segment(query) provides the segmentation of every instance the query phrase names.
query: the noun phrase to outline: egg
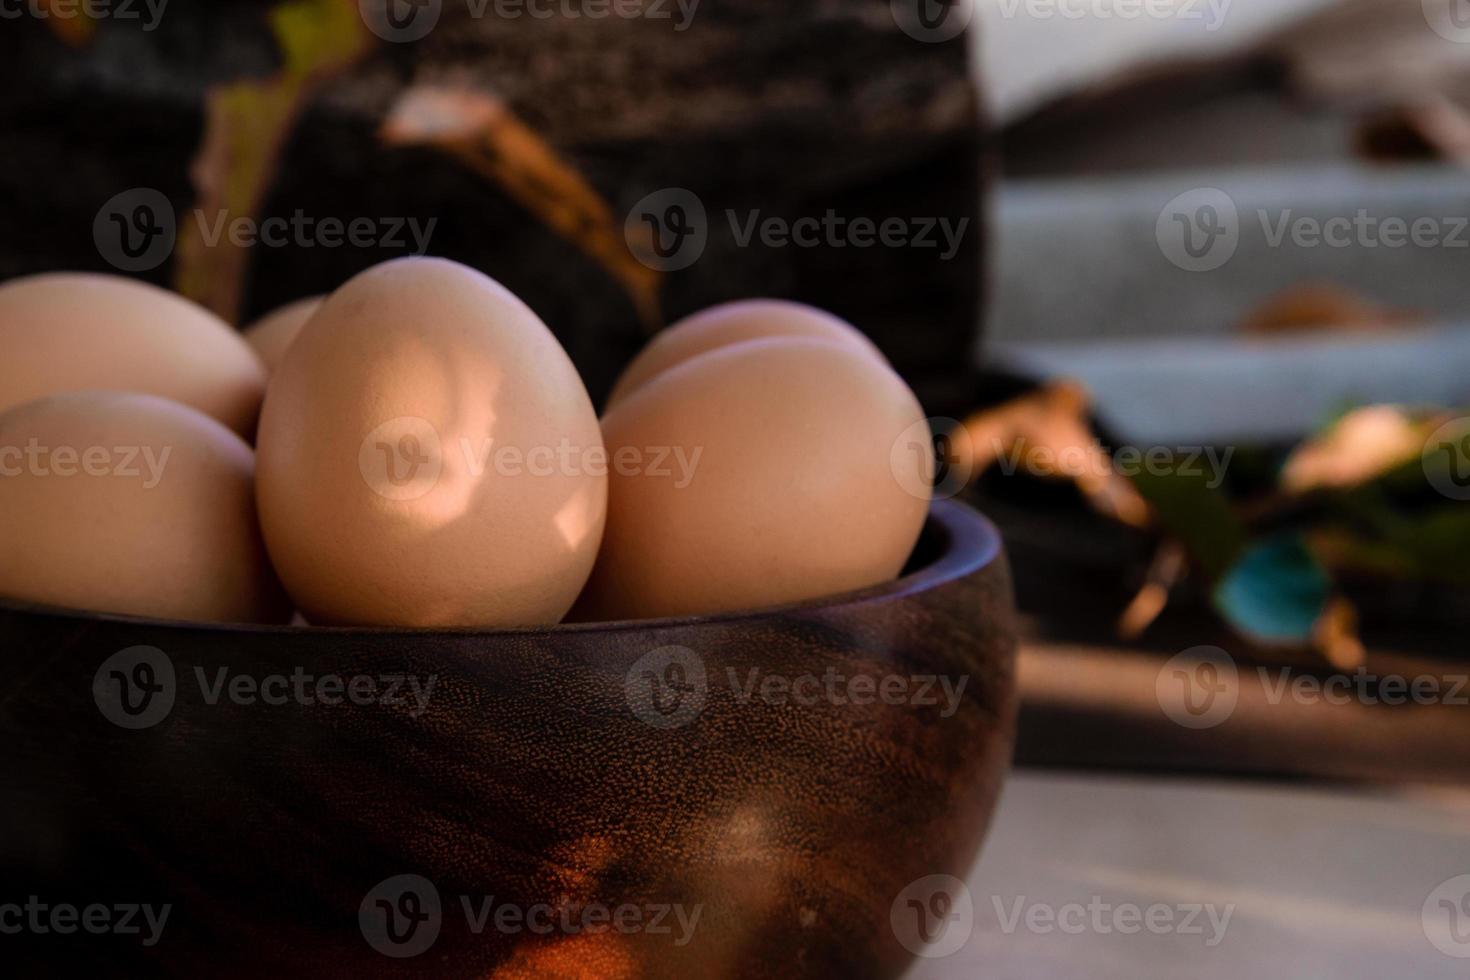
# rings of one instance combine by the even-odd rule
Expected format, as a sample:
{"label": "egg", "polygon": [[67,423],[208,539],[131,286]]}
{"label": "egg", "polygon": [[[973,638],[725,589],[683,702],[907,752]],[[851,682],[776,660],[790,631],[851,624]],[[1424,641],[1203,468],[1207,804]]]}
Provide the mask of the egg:
{"label": "egg", "polygon": [[554,335],[528,307],[496,281],[474,270],[440,258],[393,260],[359,274],[330,296],[299,334],[271,381],[260,421],[257,490],[266,543],[287,589],[306,618],[316,624],[496,627],[555,623],[566,614],[589,574],[602,536],[606,508],[607,470],[598,422],[585,387]]}
{"label": "egg", "polygon": [[744,341],[784,336],[831,340],[867,352],[886,363],[880,351],[861,331],[831,313],[797,302],[772,299],[750,299],[717,305],[691,315],[657,334],[622,373],[607,401],[608,410],[652,378],[674,366],[705,352]]}
{"label": "egg", "polygon": [[91,389],[125,390],[157,395],[194,407],[248,438],[252,434],[265,385],[265,369],[248,345],[232,328],[206,309],[178,295],[140,281],[112,275],[84,273],[52,273],[16,279],[0,285],[0,411],[49,394]]}
{"label": "egg", "polygon": [[268,563],[257,524],[253,493],[254,456],[248,444],[222,424],[189,407],[149,395],[109,392],[78,392],[41,398],[0,413],[0,595],[26,602],[167,619],[226,622],[284,622],[290,610]]}
{"label": "egg", "polygon": [[698,355],[656,376],[610,410],[603,419],[604,438],[611,463],[607,528],[599,560],[574,616],[583,621],[708,614],[802,601],[873,586],[898,576],[915,544],[927,514],[935,461],[926,454],[899,452],[926,417],[908,385],[888,366],[856,344],[799,338],[778,338],[737,343]]}
{"label": "egg", "polygon": [[244,338],[249,343],[269,372],[274,371],[305,324],[326,299],[323,295],[298,300],[278,308],[252,324],[243,331]]}

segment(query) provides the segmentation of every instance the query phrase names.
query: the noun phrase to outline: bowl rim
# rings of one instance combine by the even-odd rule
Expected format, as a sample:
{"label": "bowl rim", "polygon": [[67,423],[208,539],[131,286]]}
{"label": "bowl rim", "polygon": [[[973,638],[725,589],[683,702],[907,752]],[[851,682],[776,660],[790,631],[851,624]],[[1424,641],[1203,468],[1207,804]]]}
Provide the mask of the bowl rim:
{"label": "bowl rim", "polygon": [[970,575],[995,562],[1002,553],[1000,532],[988,518],[967,504],[951,499],[933,500],[922,534],[937,537],[939,553],[931,562],[889,582],[859,590],[785,604],[712,614],[601,622],[586,622],[488,629],[465,627],[330,626],[217,622],[168,619],[101,612],[0,598],[0,613],[70,620],[78,624],[110,623],[163,630],[198,632],[226,635],[255,634],[292,637],[317,635],[347,638],[356,636],[421,638],[434,636],[457,637],[549,637],[687,628],[708,624],[726,624],[800,612],[804,613],[899,599],[921,593]]}

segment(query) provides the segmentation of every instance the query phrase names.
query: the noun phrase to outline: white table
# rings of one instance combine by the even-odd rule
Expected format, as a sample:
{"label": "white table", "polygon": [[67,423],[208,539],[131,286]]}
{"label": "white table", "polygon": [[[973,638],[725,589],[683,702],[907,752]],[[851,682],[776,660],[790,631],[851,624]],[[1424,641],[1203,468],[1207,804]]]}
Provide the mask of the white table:
{"label": "white table", "polygon": [[[949,958],[920,960],[907,976],[912,980],[1216,980],[1315,980],[1329,978],[1428,980],[1470,978],[1470,918],[1459,921],[1465,943],[1451,947],[1468,958],[1452,958],[1436,949],[1426,934],[1426,902],[1445,881],[1470,873],[1470,792],[1326,789],[1244,782],[1108,777],[1019,772],[1009,781],[981,860],[967,880],[975,914],[969,940]],[[1449,942],[1448,916],[1435,897],[1431,927]],[[1121,932],[1153,904],[1157,934],[1141,924],[1132,935]],[[1187,935],[1179,927],[1194,904],[1213,906],[1216,919],[1201,911]],[[1068,930],[1048,924],[1048,916],[1063,916]]]}

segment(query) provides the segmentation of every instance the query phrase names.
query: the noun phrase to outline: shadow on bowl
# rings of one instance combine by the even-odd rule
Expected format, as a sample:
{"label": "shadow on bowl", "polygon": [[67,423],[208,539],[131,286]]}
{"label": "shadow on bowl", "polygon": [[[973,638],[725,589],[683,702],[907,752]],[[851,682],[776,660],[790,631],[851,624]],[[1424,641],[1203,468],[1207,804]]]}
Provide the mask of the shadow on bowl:
{"label": "shadow on bowl", "polygon": [[853,595],[740,615],[494,632],[217,627],[155,622],[0,604],[0,643],[12,672],[0,703],[0,777],[7,799],[0,821],[0,902],[21,905],[22,931],[0,937],[10,976],[90,970],[111,974],[510,977],[888,977],[939,936],[948,898],[921,882],[933,875],[964,875],[979,850],[1011,754],[1015,714],[1013,614],[1009,575],[994,527],[960,503],[937,502],[909,572],[899,581]]}

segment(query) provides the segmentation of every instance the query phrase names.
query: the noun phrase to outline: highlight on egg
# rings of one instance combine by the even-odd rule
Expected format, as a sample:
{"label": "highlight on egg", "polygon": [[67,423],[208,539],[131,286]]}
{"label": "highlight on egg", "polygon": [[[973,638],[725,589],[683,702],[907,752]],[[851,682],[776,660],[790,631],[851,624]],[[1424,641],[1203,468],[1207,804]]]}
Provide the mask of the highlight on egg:
{"label": "highlight on egg", "polygon": [[49,273],[10,280],[0,286],[0,411],[48,395],[85,390],[133,391],[167,398],[202,411],[247,439],[252,435],[266,382],[266,370],[250,346],[222,319],[186,298],[150,284],[120,276],[91,273]]}

